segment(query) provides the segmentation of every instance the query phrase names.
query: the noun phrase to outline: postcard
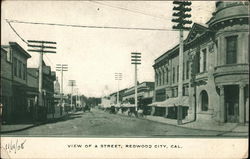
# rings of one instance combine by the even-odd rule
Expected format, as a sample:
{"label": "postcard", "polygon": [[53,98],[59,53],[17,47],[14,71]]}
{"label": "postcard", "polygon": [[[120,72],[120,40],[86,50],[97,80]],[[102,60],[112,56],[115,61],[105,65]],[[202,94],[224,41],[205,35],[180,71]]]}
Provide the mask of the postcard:
{"label": "postcard", "polygon": [[1,158],[108,158],[227,158],[248,158],[249,100],[249,1],[84,1],[1,1],[1,101],[0,105],[1,125]]}

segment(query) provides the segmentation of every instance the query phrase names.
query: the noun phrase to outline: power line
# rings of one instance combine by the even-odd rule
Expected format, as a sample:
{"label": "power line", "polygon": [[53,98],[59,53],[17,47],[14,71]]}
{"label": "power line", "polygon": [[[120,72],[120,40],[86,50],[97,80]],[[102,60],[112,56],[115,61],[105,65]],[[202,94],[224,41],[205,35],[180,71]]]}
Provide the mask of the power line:
{"label": "power line", "polygon": [[54,64],[49,58],[46,54],[44,54],[45,56],[52,65],[54,65]]}
{"label": "power line", "polygon": [[132,10],[127,8],[121,7],[116,6],[100,2],[94,1],[87,1],[90,2],[106,6],[114,8],[123,10],[135,13],[138,13],[143,15],[148,16],[155,18],[166,20],[169,18],[167,18],[161,17],[146,13],[136,10]]}
{"label": "power line", "polygon": [[82,25],[65,24],[53,23],[49,23],[35,22],[31,22],[15,20],[9,20],[5,19],[10,23],[21,23],[26,24],[43,25],[49,25],[56,26],[73,27],[90,28],[98,29],[96,28],[103,29],[118,29],[135,30],[142,30],[147,31],[145,30],[158,31],[175,31],[171,29],[167,29],[151,28],[147,28],[131,27],[132,28],[128,27],[124,27],[108,26],[98,26]]}
{"label": "power line", "polygon": [[[13,31],[22,41],[28,45],[28,43],[25,39],[24,41],[24,37],[23,39],[21,36],[16,30],[10,23],[12,23],[10,21],[6,20],[8,24]],[[52,65],[53,65],[53,63],[45,53],[45,56]]]}
{"label": "power line", "polygon": [[22,41],[28,45],[28,42],[27,42],[21,37],[10,23],[10,21],[6,19],[6,21],[10,27],[14,32]]}

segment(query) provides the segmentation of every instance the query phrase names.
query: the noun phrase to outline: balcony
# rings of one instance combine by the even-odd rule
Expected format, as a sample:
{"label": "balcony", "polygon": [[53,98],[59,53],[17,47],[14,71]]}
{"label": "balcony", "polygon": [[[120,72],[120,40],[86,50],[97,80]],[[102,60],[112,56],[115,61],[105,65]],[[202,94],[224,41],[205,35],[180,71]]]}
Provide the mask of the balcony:
{"label": "balcony", "polygon": [[231,65],[226,65],[215,67],[214,78],[215,76],[215,83],[218,84],[227,84],[225,83],[232,84],[238,84],[240,82],[248,82],[249,76],[249,64],[229,64]]}
{"label": "balcony", "polygon": [[202,80],[207,80],[208,76],[208,72],[206,71],[204,72],[203,72],[196,74],[195,80],[197,81]]}

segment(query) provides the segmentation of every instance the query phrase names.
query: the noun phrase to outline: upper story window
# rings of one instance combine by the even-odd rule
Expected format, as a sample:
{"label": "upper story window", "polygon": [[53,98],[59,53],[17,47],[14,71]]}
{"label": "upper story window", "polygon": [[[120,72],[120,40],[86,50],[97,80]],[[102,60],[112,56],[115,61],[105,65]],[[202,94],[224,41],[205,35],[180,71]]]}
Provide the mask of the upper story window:
{"label": "upper story window", "polygon": [[179,64],[177,67],[177,83],[179,80]]}
{"label": "upper story window", "polygon": [[169,81],[169,71],[167,67],[166,69],[166,81],[167,85]]}
{"label": "upper story window", "polygon": [[189,79],[189,61],[187,61],[186,66],[186,79]]}
{"label": "upper story window", "polygon": [[165,83],[165,71],[162,71],[162,85],[166,84]]}
{"label": "upper story window", "polygon": [[23,80],[26,80],[26,74],[27,68],[25,64],[23,64]]}
{"label": "upper story window", "polygon": [[18,61],[18,77],[21,78],[22,78],[22,65],[21,61]]}
{"label": "upper story window", "polygon": [[182,80],[185,80],[185,61],[183,64],[183,71],[181,72],[183,72],[182,76]]}
{"label": "upper story window", "polygon": [[174,84],[175,82],[175,68],[173,66],[173,78],[172,79]]}
{"label": "upper story window", "polygon": [[183,96],[188,96],[189,94],[188,88],[190,88],[188,86],[184,86],[183,89]]}
{"label": "upper story window", "polygon": [[14,76],[17,76],[17,59],[15,58],[13,58],[13,68]]}
{"label": "upper story window", "polygon": [[155,73],[155,78],[156,86],[158,86],[158,75],[159,74]]}
{"label": "upper story window", "polygon": [[200,52],[198,52],[197,55],[196,59],[197,57],[197,73],[200,73],[201,72],[200,68],[201,64],[200,66],[201,57],[200,56]]}
{"label": "upper story window", "polygon": [[158,76],[159,80],[159,86],[160,86],[162,82],[161,77],[162,79],[161,75],[162,77],[161,72],[159,72],[159,78]]}
{"label": "upper story window", "polygon": [[203,55],[203,72],[207,71],[207,49],[203,49],[202,51]]}
{"label": "upper story window", "polygon": [[237,36],[229,36],[231,37],[226,37],[226,64],[233,64],[237,63]]}

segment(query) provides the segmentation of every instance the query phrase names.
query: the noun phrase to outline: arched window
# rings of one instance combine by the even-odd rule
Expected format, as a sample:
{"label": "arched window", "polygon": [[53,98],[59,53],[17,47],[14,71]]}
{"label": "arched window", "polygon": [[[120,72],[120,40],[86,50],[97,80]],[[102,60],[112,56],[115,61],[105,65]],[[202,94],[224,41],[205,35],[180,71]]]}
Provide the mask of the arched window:
{"label": "arched window", "polygon": [[206,91],[204,90],[203,90],[200,95],[201,99],[200,97],[201,101],[201,110],[204,111],[208,111],[208,95]]}
{"label": "arched window", "polygon": [[168,76],[169,72],[168,68],[166,68],[166,82],[168,85],[169,79],[169,74]]}

